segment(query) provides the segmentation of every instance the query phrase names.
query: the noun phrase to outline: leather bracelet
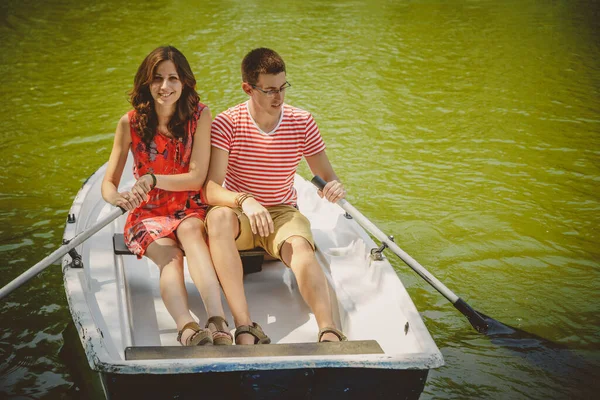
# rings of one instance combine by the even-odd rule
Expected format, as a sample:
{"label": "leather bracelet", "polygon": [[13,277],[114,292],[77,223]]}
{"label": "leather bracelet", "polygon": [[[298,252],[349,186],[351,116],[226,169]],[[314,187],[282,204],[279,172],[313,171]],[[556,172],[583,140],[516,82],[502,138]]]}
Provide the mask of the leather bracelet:
{"label": "leather bracelet", "polygon": [[153,189],[155,188],[157,183],[157,179],[155,175],[152,173],[147,173],[147,175],[150,175],[152,177],[153,183],[151,188]]}

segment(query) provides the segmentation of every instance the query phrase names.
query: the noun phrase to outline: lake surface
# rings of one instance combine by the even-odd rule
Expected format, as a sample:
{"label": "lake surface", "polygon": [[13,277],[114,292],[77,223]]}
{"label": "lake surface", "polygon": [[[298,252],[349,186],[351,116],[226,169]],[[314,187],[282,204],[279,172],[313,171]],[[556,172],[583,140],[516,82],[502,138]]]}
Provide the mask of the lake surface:
{"label": "lake surface", "polygon": [[[9,282],[60,245],[67,212],[82,182],[108,159],[117,120],[130,108],[127,100],[135,72],[145,55],[159,45],[173,44],[185,53],[196,75],[199,93],[214,115],[244,100],[239,69],[242,57],[253,47],[272,47],[286,60],[291,87],[285,101],[313,113],[328,146],[328,154],[349,192],[348,199],[420,263],[476,309],[546,340],[496,341],[475,332],[460,313],[400,261],[393,262],[447,363],[430,374],[422,399],[447,398],[591,398],[600,391],[600,145],[600,3],[596,1],[314,1],[143,1],[134,6],[115,0],[100,2],[5,0],[0,5],[1,136],[0,203],[0,286]],[[0,302],[0,398],[76,398],[74,376],[58,353],[64,341],[61,333],[70,320],[59,266],[53,266]],[[310,172],[304,164],[300,172],[307,178]]]}

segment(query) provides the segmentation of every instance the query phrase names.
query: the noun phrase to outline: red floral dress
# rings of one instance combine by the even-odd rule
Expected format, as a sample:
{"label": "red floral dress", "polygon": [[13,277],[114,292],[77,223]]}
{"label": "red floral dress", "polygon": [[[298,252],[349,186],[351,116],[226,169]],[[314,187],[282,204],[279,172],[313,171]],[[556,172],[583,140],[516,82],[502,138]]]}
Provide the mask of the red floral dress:
{"label": "red floral dress", "polygon": [[[156,188],[148,192],[149,200],[129,213],[124,229],[125,242],[130,251],[141,259],[150,243],[160,238],[167,237],[177,240],[174,232],[184,219],[193,216],[204,220],[208,206],[202,200],[201,191],[168,191]],[[187,125],[186,134],[186,140],[180,140],[167,137],[157,132],[150,146],[146,146],[133,125],[136,115],[135,109],[128,113],[130,124],[131,142],[131,149],[134,159],[133,175],[137,179],[147,173],[153,173],[157,175],[169,175],[180,174],[188,172],[192,148],[193,138],[201,112],[206,106],[200,103],[196,111]]]}

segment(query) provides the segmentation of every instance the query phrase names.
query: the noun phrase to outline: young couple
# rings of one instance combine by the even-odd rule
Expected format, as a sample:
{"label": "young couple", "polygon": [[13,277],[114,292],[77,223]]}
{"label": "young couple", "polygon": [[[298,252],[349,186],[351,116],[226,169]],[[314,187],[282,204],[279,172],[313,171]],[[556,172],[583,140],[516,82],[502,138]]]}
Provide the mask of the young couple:
{"label": "young couple", "polygon": [[[347,340],[335,326],[326,278],[314,254],[314,245],[309,222],[296,208],[296,193],[292,183],[299,163],[304,156],[312,172],[328,181],[320,195],[335,203],[346,194],[325,153],[325,146],[315,122],[309,112],[284,104],[285,91],[290,85],[286,80],[286,69],[283,59],[273,50],[261,48],[250,51],[242,60],[242,88],[250,99],[219,114],[213,122],[209,109],[201,102],[195,89],[196,80],[184,55],[171,46],[156,48],[144,60],[137,71],[131,96],[132,110],[120,119],[102,187],[102,195],[106,201],[129,211],[124,233],[127,247],[139,257],[148,256],[160,268],[160,292],[167,309],[176,322],[179,342],[184,346],[209,344],[230,345],[233,341],[223,310],[220,291],[222,287],[234,319],[236,344],[266,344],[271,342],[260,326],[252,321],[244,291],[242,266],[238,251],[261,246],[270,255],[283,261],[294,272],[302,296],[313,312],[319,327],[318,341]],[[184,251],[191,277],[200,293],[209,318],[203,329],[191,316],[184,282],[183,261]],[[134,158],[133,173],[137,180],[130,191],[118,192],[118,187],[130,148]]]}

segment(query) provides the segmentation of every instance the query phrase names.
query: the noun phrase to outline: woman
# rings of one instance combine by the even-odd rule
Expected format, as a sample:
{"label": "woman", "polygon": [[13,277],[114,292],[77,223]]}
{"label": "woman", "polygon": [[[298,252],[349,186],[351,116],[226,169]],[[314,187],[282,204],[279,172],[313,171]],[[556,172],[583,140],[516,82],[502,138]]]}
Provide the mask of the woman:
{"label": "woman", "polygon": [[[220,285],[216,276],[205,239],[204,220],[207,208],[201,197],[200,191],[206,178],[210,155],[210,135],[211,115],[209,109],[201,103],[195,90],[196,80],[184,55],[173,46],[158,47],[148,55],[137,70],[130,99],[134,109],[121,118],[116,131],[114,143],[102,185],[102,196],[109,203],[130,211],[124,230],[126,246],[140,258],[144,255],[151,259],[160,269],[160,290],[165,306],[177,324],[178,334],[177,340],[184,346],[211,344],[232,345],[232,337],[228,330],[221,301]],[[183,270],[183,250],[187,258],[190,274],[202,297],[209,318],[204,330],[195,322],[189,310]],[[130,147],[134,158],[133,174],[137,180],[130,191],[118,192],[118,187]]]}

